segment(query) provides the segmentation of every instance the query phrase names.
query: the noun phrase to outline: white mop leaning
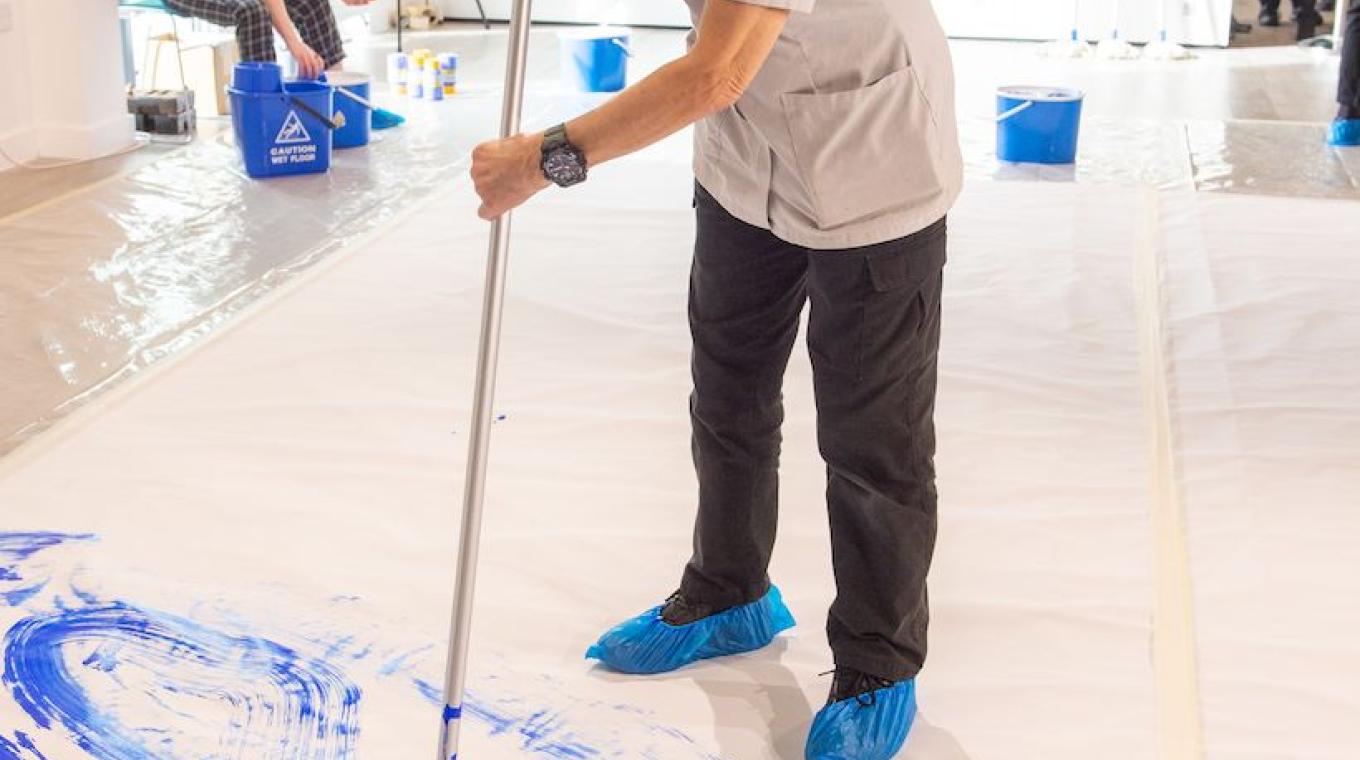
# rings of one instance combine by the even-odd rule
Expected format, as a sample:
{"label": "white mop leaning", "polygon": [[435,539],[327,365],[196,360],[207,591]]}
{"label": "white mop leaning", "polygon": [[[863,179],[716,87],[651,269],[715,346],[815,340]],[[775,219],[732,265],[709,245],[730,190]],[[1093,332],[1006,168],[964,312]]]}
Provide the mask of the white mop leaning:
{"label": "white mop leaning", "polygon": [[1086,58],[1091,56],[1093,51],[1091,45],[1082,38],[1080,31],[1081,0],[1073,0],[1073,16],[1071,28],[1068,37],[1055,40],[1043,47],[1043,55],[1054,58]]}
{"label": "white mop leaning", "polygon": [[1183,46],[1170,41],[1167,6],[1169,2],[1181,0],[1157,0],[1159,7],[1158,15],[1159,21],[1158,38],[1146,45],[1142,52],[1143,57],[1150,60],[1162,60],[1166,61],[1185,60],[1194,58],[1193,54]]}
{"label": "white mop leaning", "polygon": [[[468,459],[455,588],[444,689],[444,707],[438,760],[457,760],[466,681],[478,552],[484,502],[486,470],[500,339],[511,216],[508,212],[492,222],[483,309],[472,426]],[[511,18],[500,134],[502,138],[510,137],[520,130],[532,0],[515,0]]]}
{"label": "white mop leaning", "polygon": [[1123,39],[1122,28],[1122,5],[1121,0],[1112,0],[1113,9],[1112,28],[1110,37],[1101,40],[1096,49],[1096,56],[1101,59],[1112,60],[1127,60],[1139,58],[1140,54],[1138,49]]}

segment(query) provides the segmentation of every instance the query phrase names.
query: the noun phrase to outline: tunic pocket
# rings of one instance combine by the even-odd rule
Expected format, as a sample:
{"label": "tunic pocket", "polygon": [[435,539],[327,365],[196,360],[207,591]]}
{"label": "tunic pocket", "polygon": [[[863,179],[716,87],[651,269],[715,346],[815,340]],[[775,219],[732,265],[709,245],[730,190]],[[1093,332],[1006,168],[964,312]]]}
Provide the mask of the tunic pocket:
{"label": "tunic pocket", "polygon": [[826,94],[784,94],[780,99],[790,133],[798,172],[812,199],[818,228],[825,231],[899,211],[907,211],[933,201],[943,190],[939,131],[934,112],[914,68],[906,67],[862,89]]}

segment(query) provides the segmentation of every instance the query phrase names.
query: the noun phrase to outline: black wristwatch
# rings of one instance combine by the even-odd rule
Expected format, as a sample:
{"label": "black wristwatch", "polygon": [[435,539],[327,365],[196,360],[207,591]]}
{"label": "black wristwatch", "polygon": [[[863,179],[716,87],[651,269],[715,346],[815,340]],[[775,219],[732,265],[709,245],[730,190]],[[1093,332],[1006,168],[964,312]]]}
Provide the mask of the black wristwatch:
{"label": "black wristwatch", "polygon": [[541,168],[546,178],[560,187],[568,187],[584,182],[587,177],[586,155],[568,140],[565,123],[547,130],[543,138]]}

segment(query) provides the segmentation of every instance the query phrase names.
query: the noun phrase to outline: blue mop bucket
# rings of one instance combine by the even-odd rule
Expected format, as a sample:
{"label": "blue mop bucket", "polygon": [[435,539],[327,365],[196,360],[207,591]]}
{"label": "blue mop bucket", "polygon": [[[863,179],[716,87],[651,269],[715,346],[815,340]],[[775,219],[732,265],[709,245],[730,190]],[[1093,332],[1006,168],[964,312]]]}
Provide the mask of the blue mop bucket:
{"label": "blue mop bucket", "polygon": [[326,172],[329,168],[332,150],[332,130],[336,125],[330,118],[334,96],[331,86],[322,82],[283,82],[278,64],[251,62],[238,64],[234,71],[233,86],[227,89],[231,99],[233,129],[249,177],[260,178]]}
{"label": "blue mop bucket", "polygon": [[348,72],[331,72],[328,76],[328,80],[336,89],[334,100],[334,111],[337,115],[336,122],[342,121],[339,117],[343,116],[343,125],[333,133],[333,145],[337,150],[364,146],[370,143],[372,124],[372,113],[370,109],[352,98],[346,96],[341,90],[351,93],[366,101],[371,102],[371,79],[366,75]]}
{"label": "blue mop bucket", "polygon": [[997,156],[1002,161],[1047,164],[1072,164],[1076,159],[1084,93],[1075,89],[1017,86],[999,88],[997,95]]}
{"label": "blue mop bucket", "polygon": [[629,47],[630,33],[626,28],[597,27],[592,29],[572,30],[559,33],[559,40],[562,72],[568,86],[582,92],[616,92],[625,88],[627,80],[627,65],[631,52]]}

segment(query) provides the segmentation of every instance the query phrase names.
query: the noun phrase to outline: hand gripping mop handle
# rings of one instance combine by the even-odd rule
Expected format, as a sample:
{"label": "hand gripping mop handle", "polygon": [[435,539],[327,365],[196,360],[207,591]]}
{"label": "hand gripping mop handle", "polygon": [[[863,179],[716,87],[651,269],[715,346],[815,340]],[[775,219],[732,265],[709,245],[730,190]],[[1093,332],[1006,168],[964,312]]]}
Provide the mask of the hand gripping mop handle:
{"label": "hand gripping mop handle", "polygon": [[[443,727],[438,760],[457,759],[463,710],[479,541],[484,500],[486,468],[498,356],[511,216],[507,213],[492,223],[477,370],[474,410],[469,448],[455,590],[444,691]],[[510,26],[508,53],[500,136],[504,138],[516,134],[520,128],[532,0],[514,0]]]}

